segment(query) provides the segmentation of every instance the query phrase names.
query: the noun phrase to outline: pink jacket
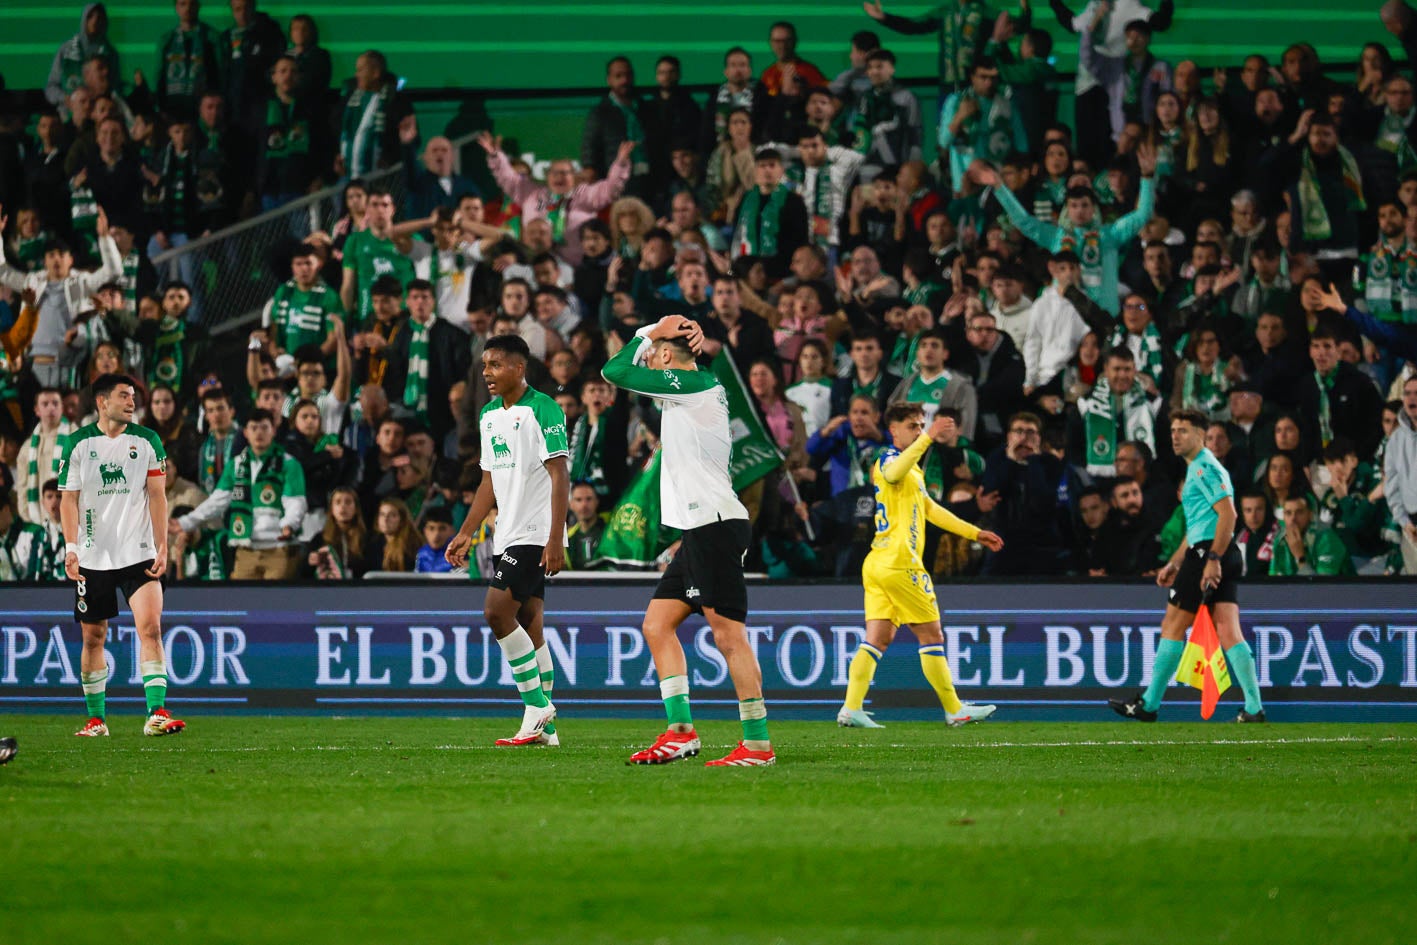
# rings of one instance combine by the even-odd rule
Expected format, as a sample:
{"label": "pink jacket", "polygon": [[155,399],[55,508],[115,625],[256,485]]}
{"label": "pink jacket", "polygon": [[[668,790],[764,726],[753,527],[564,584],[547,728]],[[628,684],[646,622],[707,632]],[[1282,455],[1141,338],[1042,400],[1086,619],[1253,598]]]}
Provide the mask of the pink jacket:
{"label": "pink jacket", "polygon": [[[630,162],[626,160],[613,163],[607,178],[590,185],[577,185],[567,197],[570,202],[565,223],[565,243],[558,254],[570,265],[576,266],[581,258],[581,248],[577,234],[581,225],[612,204],[620,195],[630,175]],[[548,188],[518,174],[512,167],[506,154],[499,151],[488,159],[489,166],[499,187],[511,200],[521,206],[523,227],[533,220],[547,218],[550,193]]]}

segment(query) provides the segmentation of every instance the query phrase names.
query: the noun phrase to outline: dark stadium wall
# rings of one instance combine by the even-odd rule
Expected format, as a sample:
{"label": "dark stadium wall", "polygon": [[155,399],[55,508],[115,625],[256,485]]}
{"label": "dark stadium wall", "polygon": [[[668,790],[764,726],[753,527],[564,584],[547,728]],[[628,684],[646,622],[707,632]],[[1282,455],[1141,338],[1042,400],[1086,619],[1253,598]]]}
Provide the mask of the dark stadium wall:
{"label": "dark stadium wall", "polygon": [[[476,714],[506,711],[516,700],[507,668],[479,614],[480,590],[464,584],[275,586],[179,587],[169,589],[164,623],[173,703],[192,713],[260,712]],[[1149,681],[1164,600],[1155,587],[1137,584],[995,585],[941,585],[948,655],[963,697],[1001,705],[1000,719],[1110,720],[1102,700],[1117,690],[1133,690]],[[1306,583],[1247,585],[1242,614],[1271,721],[1417,721],[1417,620],[1412,619],[1413,582],[1382,583]],[[661,700],[639,626],[649,586],[554,583],[548,593],[547,634],[558,669],[557,702],[568,717],[659,716]],[[840,701],[848,663],[862,636],[860,587],[851,585],[753,586],[750,625],[774,715],[828,719]],[[13,588],[0,605],[0,704],[9,710],[53,710],[79,702],[79,638],[67,589]],[[920,676],[913,638],[902,632],[880,667],[869,703],[884,719],[937,718],[940,710]],[[733,714],[736,704],[723,662],[703,621],[694,618],[683,630],[696,706],[707,716]],[[122,617],[110,626],[111,703],[142,703],[135,635]],[[1196,692],[1177,686],[1168,700],[1165,719],[1197,720]],[[1240,696],[1237,686],[1226,693],[1214,719],[1233,719]]]}

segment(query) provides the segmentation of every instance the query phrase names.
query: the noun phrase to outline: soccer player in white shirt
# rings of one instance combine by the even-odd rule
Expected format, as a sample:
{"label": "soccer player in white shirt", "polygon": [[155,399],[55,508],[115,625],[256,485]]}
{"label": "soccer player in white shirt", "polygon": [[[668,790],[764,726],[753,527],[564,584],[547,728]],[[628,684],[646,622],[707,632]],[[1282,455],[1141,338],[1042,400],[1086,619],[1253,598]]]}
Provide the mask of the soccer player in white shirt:
{"label": "soccer player in white shirt", "polygon": [[752,536],[747,512],[735,494],[729,472],[732,442],[726,393],[712,372],[698,370],[694,356],[702,349],[703,332],[696,322],[673,314],[637,332],[636,339],[614,356],[603,369],[604,378],[618,387],[656,398],[662,410],[661,508],[663,525],[684,530],[681,547],[664,573],[646,612],[643,628],[658,673],[669,726],[651,747],[631,756],[630,764],[661,764],[697,755],[702,747],[691,721],[686,657],[677,637],[678,626],[693,612],[702,612],[712,628],[716,645],[726,661],[738,698],[744,739],[726,757],[708,762],[707,766],[753,766],[774,764],[775,757],[768,734],[760,668],[746,632],[747,594],[742,565]]}
{"label": "soccer player in white shirt", "polygon": [[482,350],[483,375],[492,398],[479,417],[482,478],[464,524],[445,550],[445,558],[455,567],[466,566],[472,536],[496,504],[498,515],[493,537],[494,563],[483,612],[510,666],[525,706],[521,728],[513,737],[496,740],[498,745],[560,744],[553,722],[557,711],[547,696],[554,684],[553,660],[542,634],[545,579],[561,571],[565,561],[565,528],[569,498],[568,450],[565,415],[553,399],[528,386],[524,375],[531,356],[525,341],[517,334],[490,337]]}
{"label": "soccer player in white shirt", "polygon": [[165,707],[167,682],[161,634],[163,591],[161,580],[167,569],[166,455],[158,434],[132,422],[135,407],[133,382],[123,375],[107,374],[96,379],[91,387],[99,419],[70,435],[61,462],[59,478],[66,575],[76,583],[75,617],[82,629],[81,680],[90,717],[78,736],[108,736],[105,712],[107,669],[105,650],[108,620],[118,615],[117,593],[121,589],[132,611],[140,646],[140,665],[149,710],[143,733],[152,737],[180,733],[186,724],[170,716]]}

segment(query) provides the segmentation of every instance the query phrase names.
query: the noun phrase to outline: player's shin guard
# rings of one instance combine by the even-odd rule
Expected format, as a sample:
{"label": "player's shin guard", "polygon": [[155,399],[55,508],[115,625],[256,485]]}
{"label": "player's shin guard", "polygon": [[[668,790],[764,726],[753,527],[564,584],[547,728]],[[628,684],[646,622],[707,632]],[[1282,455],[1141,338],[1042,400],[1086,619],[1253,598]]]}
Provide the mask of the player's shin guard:
{"label": "player's shin guard", "polygon": [[1242,641],[1224,652],[1232,676],[1239,684],[1244,694],[1245,711],[1253,716],[1263,710],[1254,658],[1249,643]]}
{"label": "player's shin guard", "polygon": [[693,728],[689,697],[689,684],[687,675],[677,675],[664,678],[660,683],[661,696],[664,703],[667,719],[671,729],[678,732],[691,732]]}
{"label": "player's shin guard", "polygon": [[1157,711],[1178,668],[1186,645],[1184,640],[1162,639],[1158,646],[1152,669],[1152,678],[1143,696],[1143,707],[1150,712]]}
{"label": "player's shin guard", "polygon": [[744,746],[752,750],[763,751],[768,750],[770,743],[766,718],[766,708],[763,698],[740,700],[739,706]]}
{"label": "player's shin guard", "polygon": [[922,672],[937,694],[946,712],[955,713],[960,711],[962,704],[955,690],[950,670],[945,655],[943,644],[921,645],[919,652]]}
{"label": "player's shin guard", "polygon": [[852,659],[848,671],[848,683],[843,707],[849,710],[859,711],[863,709],[864,701],[879,661],[882,657],[882,652],[870,644],[862,642]]}
{"label": "player's shin guard", "polygon": [[81,673],[81,680],[87,711],[90,718],[106,719],[106,684],[108,677],[108,672],[106,668],[98,671]]}
{"label": "player's shin guard", "polygon": [[549,704],[541,685],[539,668],[531,639],[524,629],[518,626],[512,633],[498,640],[499,645],[511,668],[512,675],[525,705],[544,709]]}
{"label": "player's shin guard", "polygon": [[156,709],[165,707],[165,697],[167,689],[167,678],[165,668],[165,662],[161,660],[142,661],[140,667],[144,685],[148,713],[151,714]]}
{"label": "player's shin guard", "polygon": [[[554,687],[554,666],[548,644],[544,644],[535,650],[536,661],[539,673],[539,678],[543,693],[549,699]],[[555,734],[556,730],[554,723],[548,722],[544,730],[548,735]]]}

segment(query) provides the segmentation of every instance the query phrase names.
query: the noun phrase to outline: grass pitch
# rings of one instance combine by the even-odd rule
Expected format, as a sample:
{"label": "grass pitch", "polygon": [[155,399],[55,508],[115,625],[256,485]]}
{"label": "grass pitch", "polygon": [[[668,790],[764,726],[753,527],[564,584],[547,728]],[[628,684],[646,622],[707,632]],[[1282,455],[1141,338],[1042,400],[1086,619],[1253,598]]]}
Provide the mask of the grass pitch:
{"label": "grass pitch", "polygon": [[[260,718],[193,718],[182,737],[144,740],[138,716],[116,715],[110,739],[74,739],[78,717],[0,717],[0,733],[19,736],[20,756],[0,773],[1,942],[402,943],[666,943],[1119,943],[1410,943],[1417,859],[1417,726],[986,723],[957,731],[919,722],[860,732],[821,723],[773,723],[781,763],[772,769],[704,769],[701,758],[661,768],[626,768],[624,758],[659,732],[657,721],[564,721],[562,749],[493,749],[515,720]],[[737,740],[737,724],[701,724],[708,758]]]}

